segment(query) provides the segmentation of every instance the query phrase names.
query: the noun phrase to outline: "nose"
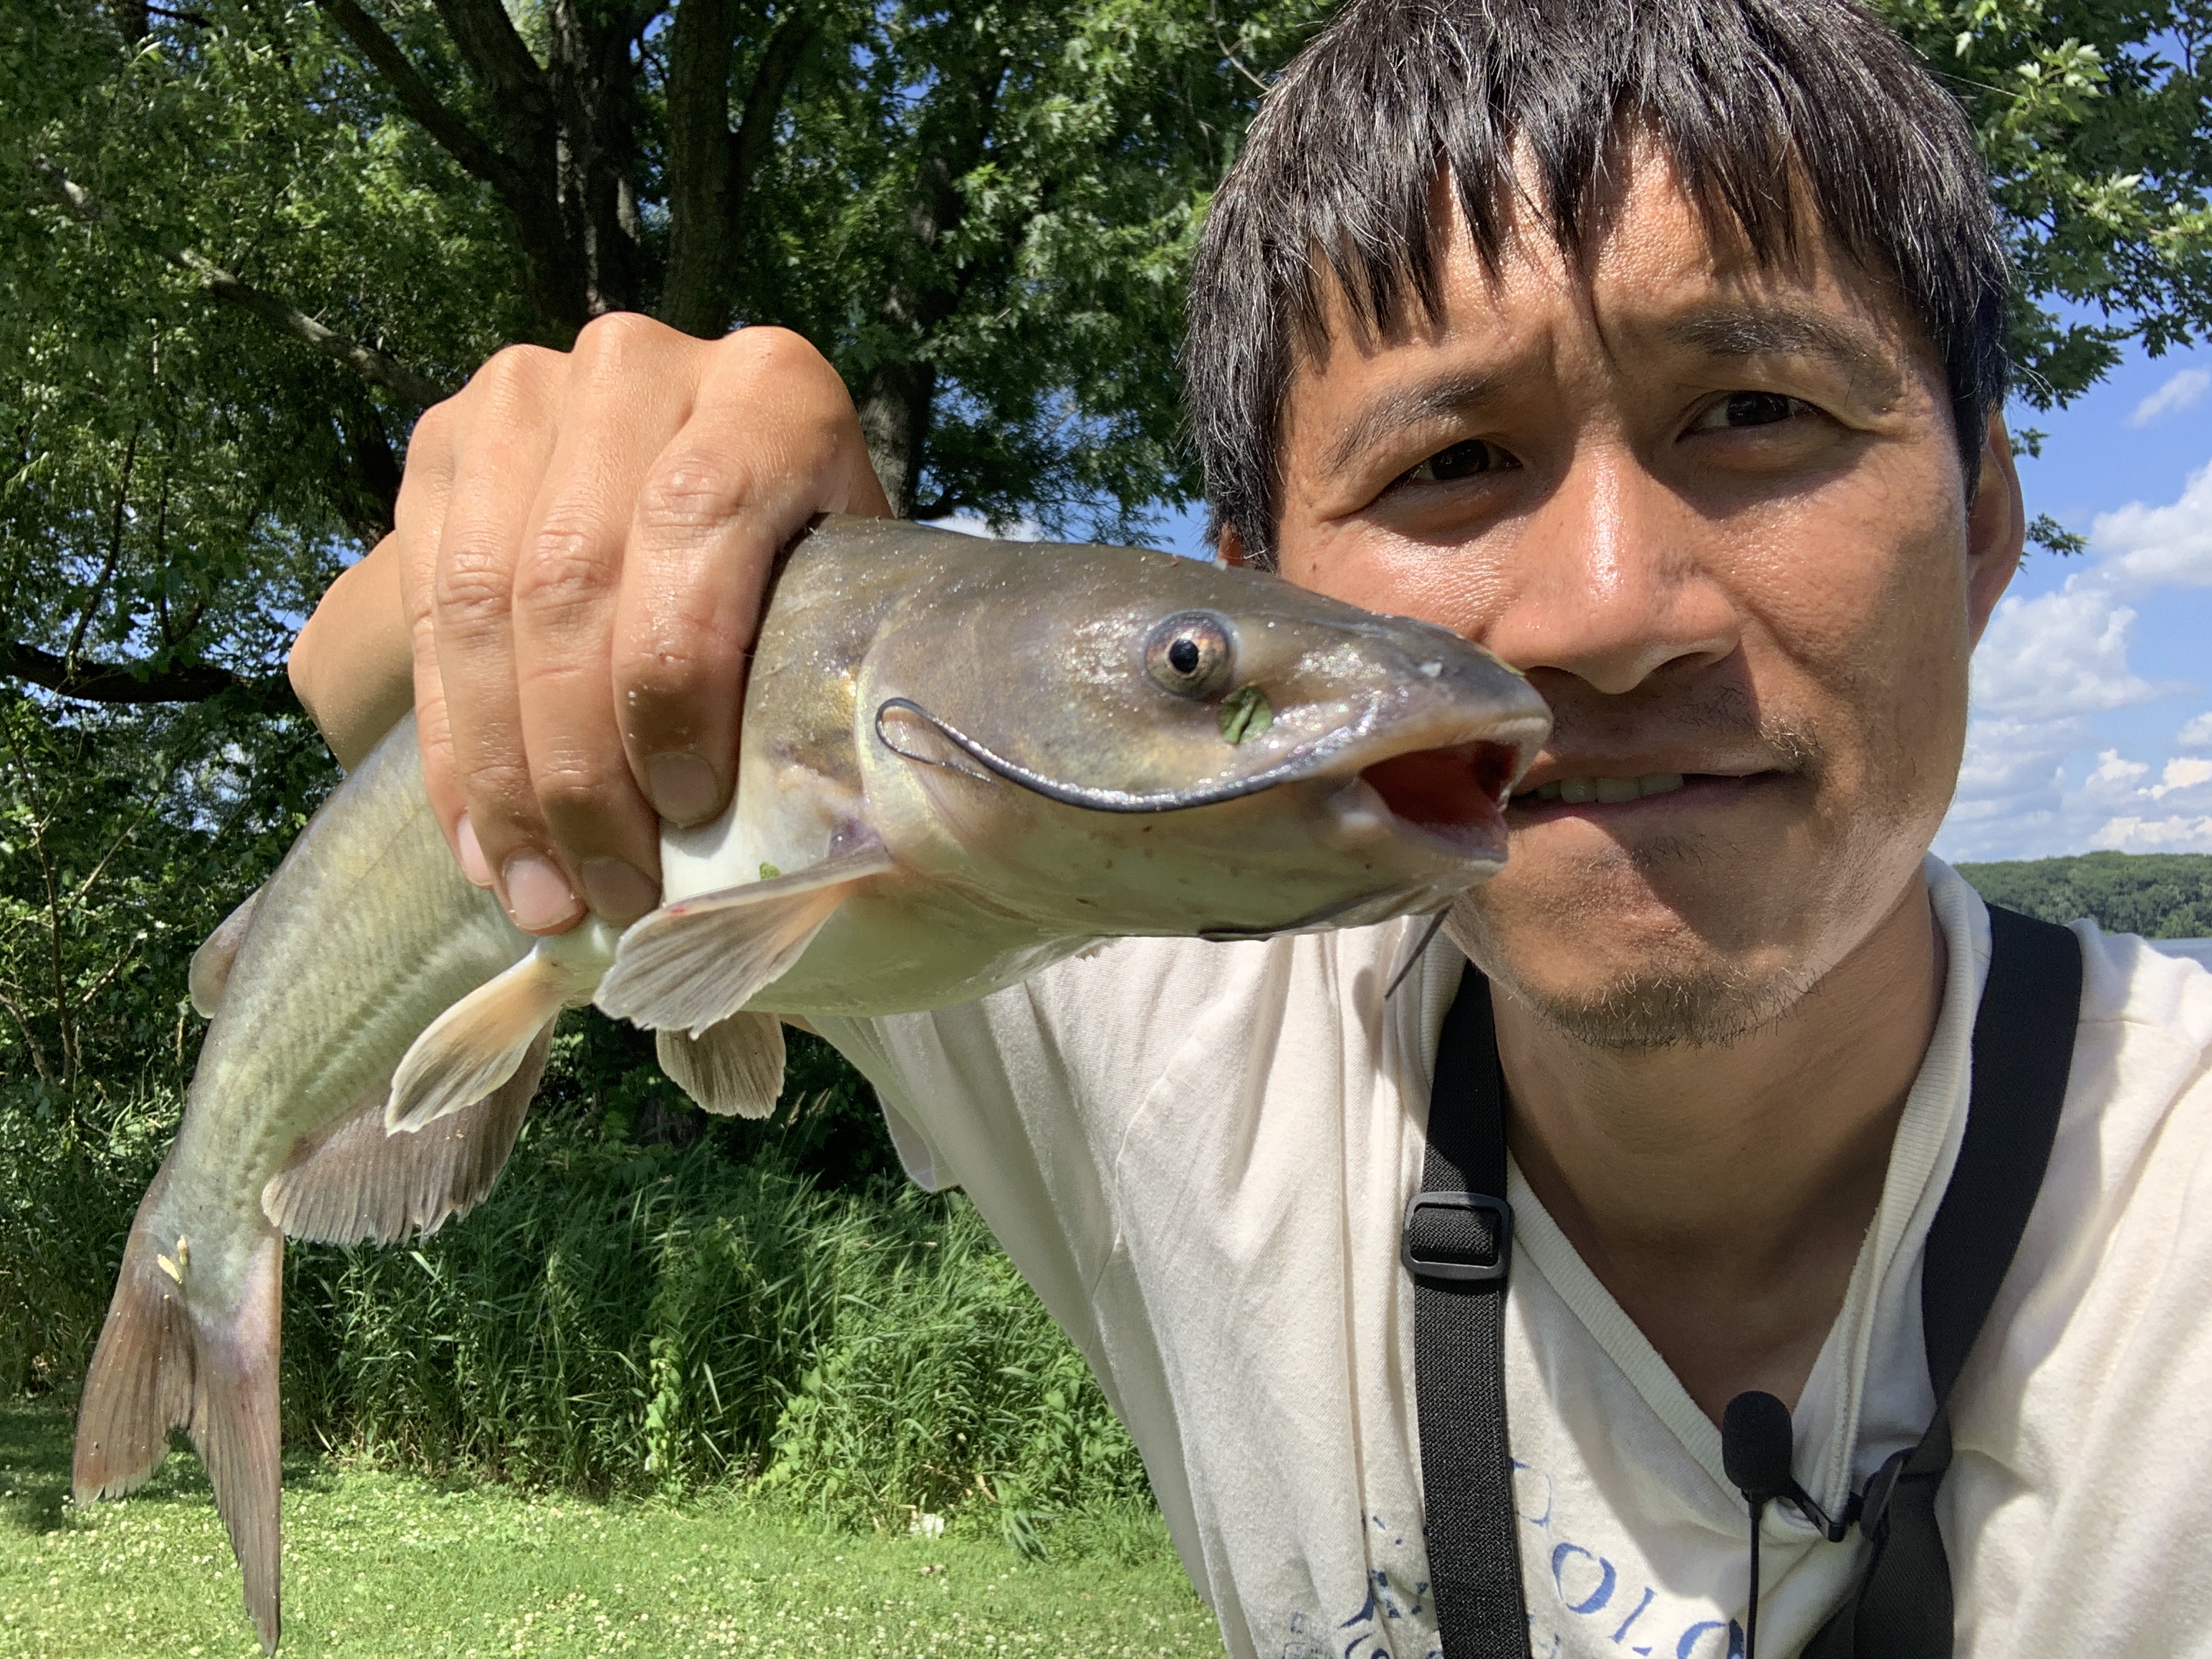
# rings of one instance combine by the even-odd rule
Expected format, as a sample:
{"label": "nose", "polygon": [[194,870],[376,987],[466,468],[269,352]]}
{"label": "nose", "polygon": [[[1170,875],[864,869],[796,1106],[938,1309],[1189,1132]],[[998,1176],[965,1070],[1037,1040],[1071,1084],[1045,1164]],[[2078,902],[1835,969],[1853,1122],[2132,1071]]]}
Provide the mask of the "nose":
{"label": "nose", "polygon": [[1626,695],[1666,670],[1704,666],[1731,655],[1740,642],[1741,620],[1726,588],[1709,565],[1710,532],[1701,535],[1696,511],[1625,448],[1607,447],[1580,454],[1517,539],[1502,608],[1482,642],[1524,673],[1550,670],[1574,676],[1603,695]]}

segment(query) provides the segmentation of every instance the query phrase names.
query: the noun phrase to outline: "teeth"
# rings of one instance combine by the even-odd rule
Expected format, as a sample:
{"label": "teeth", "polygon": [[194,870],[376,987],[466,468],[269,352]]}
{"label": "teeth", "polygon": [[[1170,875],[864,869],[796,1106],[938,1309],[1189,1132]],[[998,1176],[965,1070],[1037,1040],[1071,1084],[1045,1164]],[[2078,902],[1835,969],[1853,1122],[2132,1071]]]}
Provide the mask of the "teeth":
{"label": "teeth", "polygon": [[1654,774],[1634,778],[1573,777],[1550,781],[1538,787],[1534,793],[1537,799],[1543,800],[1561,800],[1568,804],[1615,804],[1680,790],[1685,784],[1684,774]]}

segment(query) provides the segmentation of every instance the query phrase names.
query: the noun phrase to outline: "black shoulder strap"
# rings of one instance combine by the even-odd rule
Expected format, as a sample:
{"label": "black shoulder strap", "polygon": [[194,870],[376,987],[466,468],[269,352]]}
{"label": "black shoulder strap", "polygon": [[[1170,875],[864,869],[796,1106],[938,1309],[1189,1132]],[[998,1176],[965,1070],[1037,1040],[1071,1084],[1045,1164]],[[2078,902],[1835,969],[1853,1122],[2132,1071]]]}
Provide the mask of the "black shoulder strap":
{"label": "black shoulder strap", "polygon": [[1504,1317],[1511,1240],[1503,1087],[1487,981],[1470,965],[1444,1022],[1432,1085],[1422,1189],[1408,1205],[1401,1256],[1414,1279],[1416,1400],[1421,1447],[1431,1599],[1448,1659],[1528,1659],[1528,1624],[1519,1566],[1504,1389]]}
{"label": "black shoulder strap", "polygon": [[[1869,1487],[1860,1522],[1875,1545],[1860,1589],[1803,1651],[1805,1659],[1949,1659],[1953,1623],[1949,1571],[1935,1514],[1935,1492],[1951,1457],[1948,1399],[2015,1251],[2047,1165],[2070,1066],[2082,975],[2079,944],[2070,931],[1991,907],[1993,961],[1974,1029],[1972,1089],[1960,1156],[1928,1240],[1922,1290],[1925,1339],[1938,1409],[1920,1443],[1891,1459]],[[1447,1659],[1527,1659],[1529,1641],[1519,1563],[1503,1370],[1503,1321],[1511,1228],[1506,1203],[1504,1095],[1486,979],[1469,967],[1443,1025],[1431,1095],[1423,1190],[1408,1207],[1401,1255],[1415,1280],[1416,1401],[1420,1431],[1431,1591]]]}
{"label": "black shoulder strap", "polygon": [[1859,1524],[1874,1547],[1857,1591],[1804,1649],[1804,1659],[1951,1659],[1954,1604],[1948,1563],[1936,1514],[1936,1491],[1952,1458],[1949,1397],[2012,1261],[2042,1184],[2068,1085],[2083,975],[2080,942],[2070,930],[1991,906],[1992,959],[1975,1026],[1969,1114],[1956,1164],[1928,1237],[1923,1271],[1923,1329],[1936,1412],[1919,1443],[1890,1458],[1868,1486]]}

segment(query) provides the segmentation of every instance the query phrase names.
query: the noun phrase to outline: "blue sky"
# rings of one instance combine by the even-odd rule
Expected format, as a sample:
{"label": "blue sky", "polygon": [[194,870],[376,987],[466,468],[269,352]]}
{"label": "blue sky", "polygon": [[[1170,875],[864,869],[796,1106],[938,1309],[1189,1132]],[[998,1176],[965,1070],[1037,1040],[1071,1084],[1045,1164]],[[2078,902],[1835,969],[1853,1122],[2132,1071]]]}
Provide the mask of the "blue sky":
{"label": "blue sky", "polygon": [[2021,461],[2028,513],[2046,513],[2090,539],[2087,554],[2065,558],[2033,550],[1975,656],[1973,720],[1958,797],[1936,847],[1948,858],[2022,858],[2098,850],[2212,852],[2212,349],[2203,347],[2153,360],[2136,355],[2067,410],[2014,410],[2014,424],[2046,432],[2041,457]]}
{"label": "blue sky", "polygon": [[[2027,507],[2089,538],[2089,551],[2067,558],[2033,549],[1975,659],[1972,724],[1958,797],[1936,848],[1950,859],[2032,858],[2099,849],[2212,852],[2212,347],[2151,359],[2136,352],[2067,410],[2013,409],[2013,427],[2045,432],[2041,457],[2020,460]],[[1192,512],[1160,526],[1157,545],[1202,555],[1201,516]]]}

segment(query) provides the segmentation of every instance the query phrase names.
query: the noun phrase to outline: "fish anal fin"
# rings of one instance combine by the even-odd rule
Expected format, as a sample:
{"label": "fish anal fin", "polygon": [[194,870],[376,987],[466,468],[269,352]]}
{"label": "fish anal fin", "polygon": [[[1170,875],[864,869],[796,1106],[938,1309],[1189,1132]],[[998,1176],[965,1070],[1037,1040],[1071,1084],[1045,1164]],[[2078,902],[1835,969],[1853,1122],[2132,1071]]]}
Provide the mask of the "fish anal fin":
{"label": "fish anal fin", "polygon": [[454,1003],[418,1036],[395,1070],[384,1121],[393,1132],[413,1131],[483,1099],[514,1075],[537,1035],[565,1008],[587,1000],[612,956],[613,934],[601,924],[590,920],[569,933],[540,940],[523,959]]}
{"label": "fish anal fin", "polygon": [[677,902],[641,918],[622,936],[614,964],[600,984],[595,1000],[603,1012],[651,1029],[688,1030],[696,1037],[722,1022],[789,969],[836,908],[862,884],[896,867],[880,847],[871,844],[793,873]]}
{"label": "fish anal fin", "polygon": [[288,1237],[325,1243],[394,1243],[417,1233],[427,1237],[450,1218],[465,1214],[487,1194],[510,1154],[540,1079],[554,1029],[550,1022],[539,1030],[514,1074],[490,1094],[410,1133],[389,1133],[385,1126],[387,1090],[382,1082],[366,1092],[338,1121],[295,1149],[286,1166],[263,1188],[263,1212]]}
{"label": "fish anal fin", "polygon": [[661,1069],[705,1110],[719,1115],[763,1119],[773,1112],[781,1091],[786,1050],[780,1019],[776,1016],[740,1011],[695,1036],[678,1029],[662,1029],[656,1033],[656,1049]]}
{"label": "fish anal fin", "polygon": [[150,1219],[167,1183],[166,1170],[149,1188],[129,1236],[120,1273],[86,1379],[80,1407],[72,1470],[75,1500],[82,1507],[100,1498],[124,1497],[144,1483],[167,1455],[170,1431],[190,1423],[192,1408],[192,1331],[179,1285],[156,1265],[164,1245],[151,1236]]}
{"label": "fish anal fin", "polygon": [[250,927],[252,915],[262,891],[258,887],[228,915],[191,957],[188,972],[188,990],[194,1009],[204,1018],[212,1018],[220,1003],[237,955]]}

